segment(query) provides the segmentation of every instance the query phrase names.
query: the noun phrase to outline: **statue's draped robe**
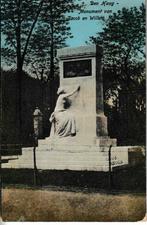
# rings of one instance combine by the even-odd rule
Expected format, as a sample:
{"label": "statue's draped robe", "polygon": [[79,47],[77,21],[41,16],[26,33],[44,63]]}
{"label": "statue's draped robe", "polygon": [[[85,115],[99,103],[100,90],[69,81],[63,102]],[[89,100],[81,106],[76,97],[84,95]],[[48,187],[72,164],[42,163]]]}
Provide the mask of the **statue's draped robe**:
{"label": "statue's draped robe", "polygon": [[67,99],[66,94],[61,94],[58,98],[55,109],[51,116],[50,121],[52,121],[51,136],[63,137],[72,136],[76,134],[76,126],[75,119],[73,115],[67,107],[67,110],[65,106],[67,102]]}

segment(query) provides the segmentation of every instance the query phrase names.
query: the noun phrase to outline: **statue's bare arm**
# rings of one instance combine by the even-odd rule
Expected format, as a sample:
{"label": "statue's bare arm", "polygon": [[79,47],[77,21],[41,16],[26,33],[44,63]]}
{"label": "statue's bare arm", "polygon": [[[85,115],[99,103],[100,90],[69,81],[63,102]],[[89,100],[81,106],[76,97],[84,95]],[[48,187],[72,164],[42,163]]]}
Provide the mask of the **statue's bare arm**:
{"label": "statue's bare arm", "polygon": [[65,94],[64,93],[64,97],[69,97],[76,93],[76,92],[80,90],[80,86],[79,86],[73,91],[69,93]]}

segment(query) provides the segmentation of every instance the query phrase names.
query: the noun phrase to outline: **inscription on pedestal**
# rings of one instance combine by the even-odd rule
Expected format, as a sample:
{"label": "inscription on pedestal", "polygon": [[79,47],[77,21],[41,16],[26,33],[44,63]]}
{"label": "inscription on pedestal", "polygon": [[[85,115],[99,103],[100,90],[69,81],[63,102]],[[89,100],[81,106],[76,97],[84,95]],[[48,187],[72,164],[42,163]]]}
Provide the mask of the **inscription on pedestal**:
{"label": "inscription on pedestal", "polygon": [[64,78],[69,78],[78,77],[91,76],[92,74],[92,69],[91,60],[87,59],[88,60],[80,60],[72,61],[64,62],[63,65],[64,74]]}

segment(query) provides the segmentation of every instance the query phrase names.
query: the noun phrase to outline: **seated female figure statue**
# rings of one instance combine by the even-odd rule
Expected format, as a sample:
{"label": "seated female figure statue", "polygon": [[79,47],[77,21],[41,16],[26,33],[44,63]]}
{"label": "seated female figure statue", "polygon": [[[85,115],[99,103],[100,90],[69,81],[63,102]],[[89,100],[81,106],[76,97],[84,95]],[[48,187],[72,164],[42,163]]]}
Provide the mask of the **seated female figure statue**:
{"label": "seated female figure statue", "polygon": [[50,119],[49,119],[52,124],[51,132],[51,136],[61,137],[74,136],[76,135],[76,124],[74,116],[68,109],[70,107],[69,105],[69,101],[68,97],[72,96],[74,94],[80,90],[80,86],[78,86],[75,90],[69,93],[65,93],[67,92],[63,89],[65,88],[59,88],[57,93],[59,96],[57,100],[55,109],[54,111],[51,115]]}

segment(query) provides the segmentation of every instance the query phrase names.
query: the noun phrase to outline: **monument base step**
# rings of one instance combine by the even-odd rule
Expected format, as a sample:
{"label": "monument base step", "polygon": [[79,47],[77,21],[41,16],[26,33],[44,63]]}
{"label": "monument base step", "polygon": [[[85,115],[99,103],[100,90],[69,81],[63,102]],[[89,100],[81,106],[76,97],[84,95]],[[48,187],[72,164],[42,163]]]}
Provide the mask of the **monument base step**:
{"label": "monument base step", "polygon": [[[91,151],[86,151],[81,149],[78,153],[78,151],[74,152],[75,151],[71,152],[66,149],[58,150],[51,150],[46,146],[44,146],[44,149],[39,146],[36,150],[36,164],[38,169],[43,170],[77,170],[86,171],[84,170],[91,171],[109,171],[109,163],[108,148],[100,148],[94,151],[93,151],[91,147]],[[20,169],[25,168],[34,169],[33,148],[23,148],[22,151],[22,156],[19,156],[18,159],[9,161],[8,163],[2,164],[2,168],[18,168]],[[117,166],[127,165],[128,163],[128,147],[113,147],[112,150],[111,157],[111,161],[112,169]]]}
{"label": "monument base step", "polygon": [[116,146],[117,145],[117,141],[116,139],[112,139],[109,137],[90,138],[82,138],[84,137],[78,138],[74,137],[62,138],[49,138],[49,137],[43,140],[38,140],[38,145],[40,149],[43,148],[43,150],[46,145],[47,149],[49,148],[52,149],[61,150],[63,149],[72,150],[76,151],[84,148],[84,151],[90,150],[90,151],[95,149],[97,151],[99,147],[104,147],[104,148],[112,146]]}

